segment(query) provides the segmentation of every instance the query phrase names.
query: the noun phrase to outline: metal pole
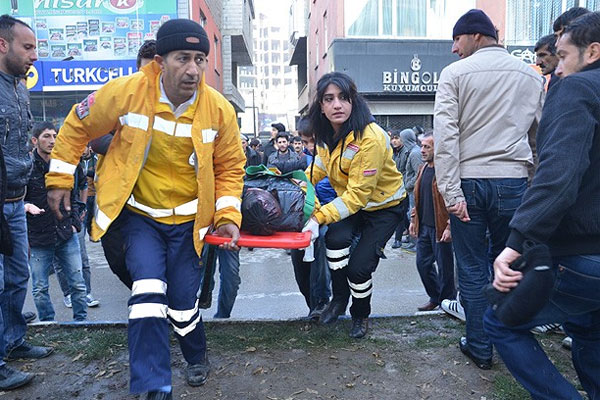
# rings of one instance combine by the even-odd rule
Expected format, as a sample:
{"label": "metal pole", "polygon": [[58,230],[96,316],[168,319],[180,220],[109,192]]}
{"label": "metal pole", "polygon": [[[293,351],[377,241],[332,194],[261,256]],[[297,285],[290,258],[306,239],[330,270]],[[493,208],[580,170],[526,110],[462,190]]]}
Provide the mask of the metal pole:
{"label": "metal pole", "polygon": [[254,133],[254,137],[257,138],[257,130],[256,119],[255,100],[255,90],[253,87],[252,92],[252,103],[253,121]]}

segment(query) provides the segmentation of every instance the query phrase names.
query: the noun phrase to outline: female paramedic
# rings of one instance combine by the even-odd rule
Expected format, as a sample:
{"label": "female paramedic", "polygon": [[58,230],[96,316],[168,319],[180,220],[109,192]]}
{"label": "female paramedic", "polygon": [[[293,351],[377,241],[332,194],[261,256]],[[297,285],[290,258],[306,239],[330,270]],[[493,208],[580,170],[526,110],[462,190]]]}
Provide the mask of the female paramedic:
{"label": "female paramedic", "polygon": [[[373,290],[372,275],[383,255],[383,249],[406,210],[407,204],[403,178],[392,159],[392,149],[387,133],[377,125],[364,100],[358,95],[356,85],[348,75],[337,72],[324,75],[318,82],[316,98],[309,111],[309,117],[317,148],[317,155],[306,171],[313,184],[328,176],[337,197],[314,213],[305,226],[304,231],[310,230],[314,237],[318,236],[318,225],[328,225],[325,241],[327,258],[331,272],[333,299],[320,317],[320,321],[325,324],[335,322],[339,316],[344,314],[351,294],[353,303],[350,309],[352,319],[351,338],[361,338],[367,334],[371,295]],[[352,246],[354,237],[359,237],[356,246]]]}

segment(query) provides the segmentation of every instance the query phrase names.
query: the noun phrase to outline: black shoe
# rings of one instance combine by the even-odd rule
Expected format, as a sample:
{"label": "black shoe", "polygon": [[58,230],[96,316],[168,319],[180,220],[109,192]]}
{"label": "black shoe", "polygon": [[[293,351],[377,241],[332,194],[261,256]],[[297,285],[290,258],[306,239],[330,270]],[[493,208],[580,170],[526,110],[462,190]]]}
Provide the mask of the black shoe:
{"label": "black shoe", "polygon": [[27,311],[22,313],[23,317],[24,318],[26,323],[29,323],[35,320],[37,316],[35,312]]}
{"label": "black shoe", "polygon": [[7,352],[6,360],[27,359],[39,359],[44,358],[50,355],[55,350],[50,347],[34,346],[24,341],[20,346],[16,347],[11,350]]}
{"label": "black shoe", "polygon": [[29,373],[23,372],[12,368],[6,365],[0,366],[0,390],[9,390],[17,388],[25,385],[31,381],[34,377],[34,375]]}
{"label": "black shoe", "polygon": [[402,246],[402,242],[399,240],[395,240],[391,247],[393,249],[401,248]]}
{"label": "black shoe", "polygon": [[171,400],[172,398],[172,392],[171,392],[152,391],[154,392],[148,392],[147,399],[150,400]]}
{"label": "black shoe", "polygon": [[316,307],[312,310],[310,312],[308,315],[308,319],[316,321],[320,319],[321,316],[327,307],[329,303],[328,300],[324,300],[326,301],[319,302]]}
{"label": "black shoe", "polygon": [[459,347],[462,353],[468,357],[477,367],[481,369],[488,370],[492,368],[492,358],[486,360],[478,358],[471,353],[468,347],[467,341],[466,337],[461,337],[459,343]]}
{"label": "black shoe", "polygon": [[352,321],[352,327],[350,331],[349,336],[352,338],[361,338],[365,336],[368,331],[368,318],[353,318]]}
{"label": "black shoe", "polygon": [[319,319],[320,323],[327,324],[333,323],[337,321],[338,317],[345,314],[347,304],[343,304],[337,301],[333,301],[329,303],[329,304],[322,313]]}
{"label": "black shoe", "polygon": [[188,385],[195,387],[204,385],[208,377],[210,370],[210,362],[206,356],[204,363],[194,364],[188,364],[185,371],[186,381]]}

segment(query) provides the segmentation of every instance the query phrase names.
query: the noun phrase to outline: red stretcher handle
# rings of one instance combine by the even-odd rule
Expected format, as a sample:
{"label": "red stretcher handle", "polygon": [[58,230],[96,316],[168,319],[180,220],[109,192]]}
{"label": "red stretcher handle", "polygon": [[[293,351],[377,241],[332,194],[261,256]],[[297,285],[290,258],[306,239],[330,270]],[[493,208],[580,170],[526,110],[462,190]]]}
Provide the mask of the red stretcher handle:
{"label": "red stretcher handle", "polygon": [[[252,235],[242,231],[237,245],[241,247],[260,248],[302,249],[310,246],[311,232],[277,232],[269,236],[264,236]],[[218,236],[214,234],[207,234],[204,239],[205,242],[212,245],[218,245],[230,242],[231,238]]]}

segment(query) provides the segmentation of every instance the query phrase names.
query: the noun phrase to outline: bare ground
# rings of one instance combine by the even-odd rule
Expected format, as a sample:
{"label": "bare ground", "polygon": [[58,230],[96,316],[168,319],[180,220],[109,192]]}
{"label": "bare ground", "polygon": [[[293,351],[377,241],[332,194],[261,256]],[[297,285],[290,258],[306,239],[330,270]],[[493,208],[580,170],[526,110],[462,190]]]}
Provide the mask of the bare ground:
{"label": "bare ground", "polygon": [[[212,372],[205,386],[198,388],[187,387],[183,374],[185,364],[176,341],[172,341],[172,362],[174,399],[287,399],[291,400],[322,399],[521,399],[529,397],[510,376],[501,362],[496,360],[492,370],[484,371],[475,367],[460,353],[457,344],[463,329],[461,322],[438,315],[419,317],[375,319],[367,338],[360,340],[347,338],[350,321],[344,320],[331,327],[320,326],[303,321],[236,323],[211,323],[206,326]],[[146,397],[128,394],[128,359],[126,343],[126,329],[122,327],[105,327],[75,328],[46,326],[29,328],[30,340],[38,344],[50,344],[56,347],[55,355],[33,362],[16,361],[9,364],[36,373],[36,377],[28,387],[9,392],[0,392],[0,400],[5,399],[123,399],[132,400]],[[560,347],[561,335],[540,336],[542,345],[561,371],[577,384],[569,353]]]}

